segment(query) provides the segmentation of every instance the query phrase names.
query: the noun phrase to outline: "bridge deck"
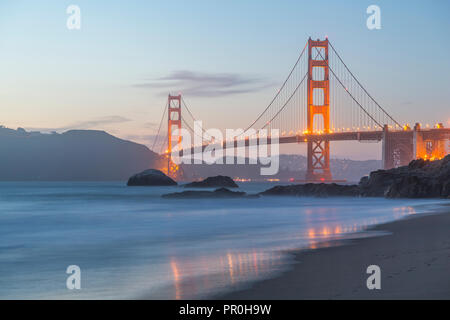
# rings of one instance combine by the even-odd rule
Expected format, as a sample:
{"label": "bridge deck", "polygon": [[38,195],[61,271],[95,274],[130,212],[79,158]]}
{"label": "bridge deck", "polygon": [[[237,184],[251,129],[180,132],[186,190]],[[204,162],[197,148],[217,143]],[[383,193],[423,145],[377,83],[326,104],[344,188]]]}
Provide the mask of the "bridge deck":
{"label": "bridge deck", "polygon": [[[291,143],[304,143],[310,141],[381,141],[383,138],[383,131],[350,131],[348,132],[338,132],[318,134],[305,134],[286,136],[282,136],[278,138],[278,143],[282,144]],[[272,140],[276,140],[270,136],[265,138],[247,138],[239,140],[229,141],[225,141],[221,144],[217,143],[204,144],[201,146],[195,146],[180,151],[180,155],[186,154],[195,154],[204,151],[206,147],[210,146],[210,148],[219,148],[220,146],[224,149],[254,146],[268,144],[272,144]],[[430,129],[420,130],[425,140],[440,139],[450,139],[450,128],[441,128],[439,129]],[[393,138],[412,138],[414,131],[410,130],[403,130],[401,131],[388,131],[389,136]]]}

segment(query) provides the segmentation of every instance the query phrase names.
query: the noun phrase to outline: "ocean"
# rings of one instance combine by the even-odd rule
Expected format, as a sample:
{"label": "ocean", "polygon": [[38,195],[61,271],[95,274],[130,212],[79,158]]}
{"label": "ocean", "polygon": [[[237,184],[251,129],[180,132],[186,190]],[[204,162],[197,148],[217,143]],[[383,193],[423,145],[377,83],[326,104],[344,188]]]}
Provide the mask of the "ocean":
{"label": "ocean", "polygon": [[[369,226],[428,211],[439,204],[439,200],[391,200],[376,198],[313,198],[271,197],[232,199],[162,199],[161,194],[185,190],[181,187],[127,187],[124,182],[0,182],[0,299],[197,299],[206,298],[250,285],[254,281],[272,276],[286,269],[292,262],[288,251],[299,248],[313,249],[329,239],[344,239],[358,231],[362,237],[368,234],[363,231]],[[68,276],[67,268],[73,265],[80,267],[80,290],[69,290],[66,285]],[[272,187],[275,183],[240,183],[240,189],[252,194]]]}

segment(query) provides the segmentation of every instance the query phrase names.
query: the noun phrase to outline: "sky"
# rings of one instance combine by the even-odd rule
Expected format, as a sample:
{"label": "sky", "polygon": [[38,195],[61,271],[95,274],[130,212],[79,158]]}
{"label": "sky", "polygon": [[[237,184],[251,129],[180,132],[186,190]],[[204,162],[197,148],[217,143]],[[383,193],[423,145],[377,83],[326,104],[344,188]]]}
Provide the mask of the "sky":
{"label": "sky", "polygon": [[[28,130],[53,131],[61,132],[72,129],[92,129],[105,130],[114,135],[151,146],[169,93],[182,93],[192,112],[209,128],[244,128],[266,107],[286,77],[308,38],[329,38],[352,71],[384,108],[402,123],[430,123],[443,122],[450,127],[450,70],[448,34],[450,30],[450,3],[446,0],[423,1],[383,0],[338,1],[332,0],[296,1],[230,0],[154,1],[54,0],[42,1],[0,0],[0,125],[12,128],[22,127]],[[381,159],[380,144],[339,143],[332,147],[332,156],[356,159]],[[369,30],[366,25],[368,5],[377,4],[381,10],[381,30]],[[81,9],[81,29],[68,30],[66,23],[70,15],[65,11],[72,3]],[[290,145],[281,151],[305,153],[304,146]]]}

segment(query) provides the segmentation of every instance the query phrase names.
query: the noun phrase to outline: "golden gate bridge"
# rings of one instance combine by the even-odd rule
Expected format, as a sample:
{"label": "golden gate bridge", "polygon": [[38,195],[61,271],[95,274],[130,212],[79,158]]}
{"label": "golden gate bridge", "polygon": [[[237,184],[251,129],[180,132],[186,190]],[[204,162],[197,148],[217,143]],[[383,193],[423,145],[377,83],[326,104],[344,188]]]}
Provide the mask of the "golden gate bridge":
{"label": "golden gate bridge", "polygon": [[[313,40],[309,38],[298,58],[282,85],[270,102],[255,119],[251,121],[244,131],[264,129],[278,129],[280,134],[276,137],[279,143],[307,143],[307,169],[305,180],[314,182],[333,181],[330,169],[330,145],[332,141],[339,141],[382,142],[382,161],[384,169],[405,165],[415,158],[439,159],[445,156],[447,144],[450,138],[450,130],[439,123],[434,128],[424,128],[417,122],[412,129],[409,125],[402,125],[380,105],[349,69],[328,38],[324,40]],[[167,118],[166,136],[159,144],[159,153],[167,156],[167,174],[172,175],[177,167],[171,160],[174,143],[181,144],[181,136],[173,136],[174,128],[185,128],[195,135],[194,124],[196,119],[180,94],[175,96],[169,95],[152,149],[156,150],[166,114]],[[234,149],[262,143],[271,144],[274,137],[269,136],[263,138],[247,136],[235,140],[231,145]],[[219,142],[205,141],[203,134],[200,146],[191,146],[189,152],[193,154],[213,143]],[[230,147],[230,142],[223,141],[218,143],[225,149]],[[188,119],[181,114],[182,109],[187,111]]]}

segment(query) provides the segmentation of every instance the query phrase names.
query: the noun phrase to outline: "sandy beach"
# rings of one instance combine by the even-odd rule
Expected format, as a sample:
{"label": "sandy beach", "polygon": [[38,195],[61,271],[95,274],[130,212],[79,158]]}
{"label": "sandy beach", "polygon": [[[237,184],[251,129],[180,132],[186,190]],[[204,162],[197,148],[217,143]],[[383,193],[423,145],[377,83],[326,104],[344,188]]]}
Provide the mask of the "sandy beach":
{"label": "sandy beach", "polygon": [[[405,219],[377,226],[369,230],[387,232],[387,235],[345,241],[343,245],[325,244],[321,249],[301,251],[294,253],[295,264],[290,270],[274,278],[255,283],[250,288],[227,294],[217,298],[222,299],[450,299],[450,209],[445,207],[441,212],[414,216]],[[381,290],[368,290],[366,283],[369,274],[365,272],[369,265],[378,265],[381,270]]]}

